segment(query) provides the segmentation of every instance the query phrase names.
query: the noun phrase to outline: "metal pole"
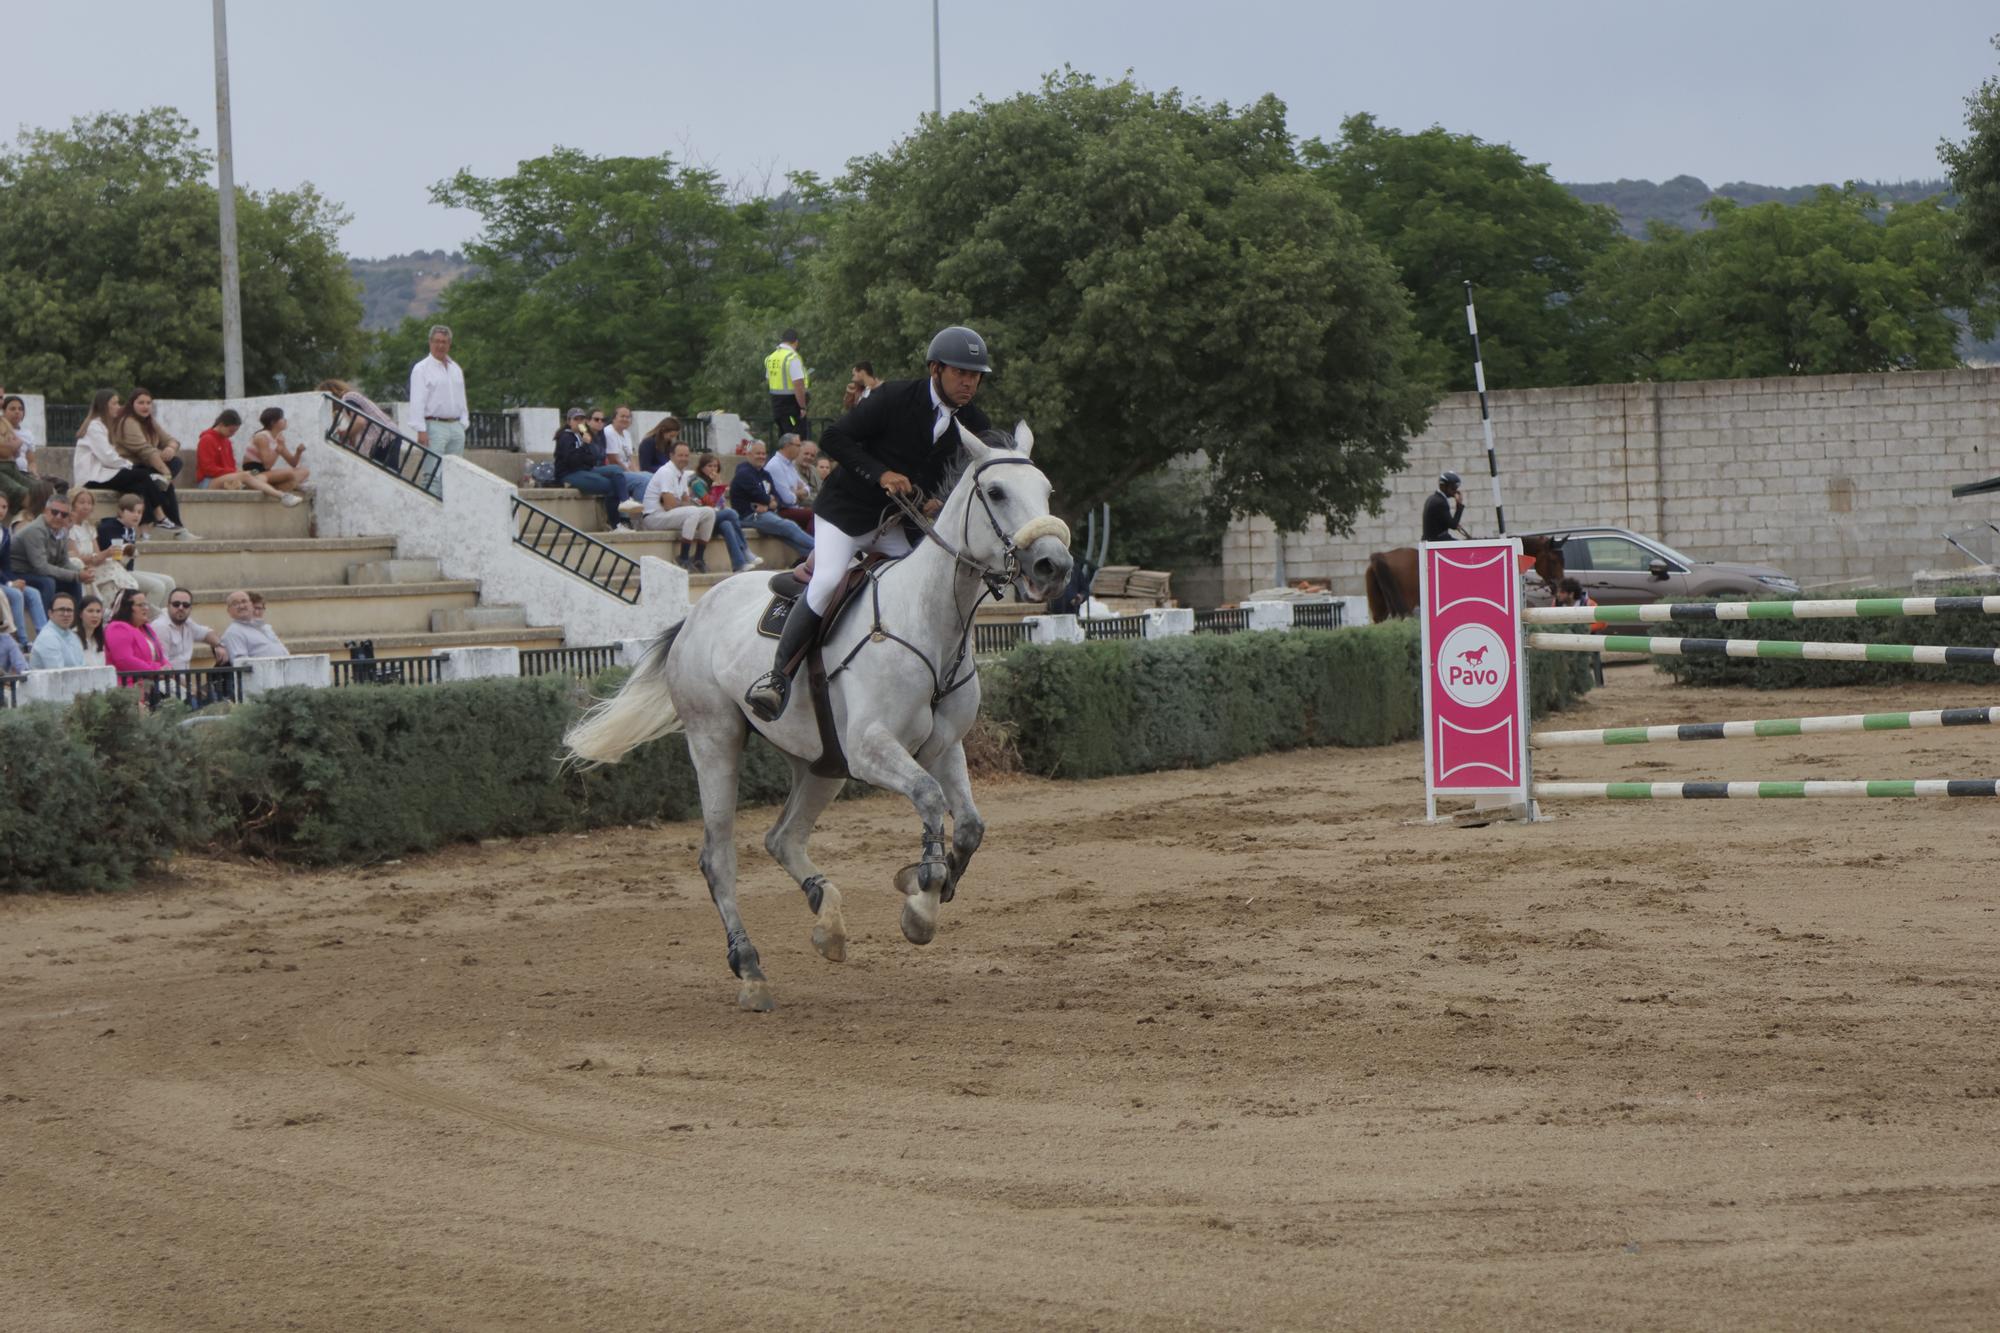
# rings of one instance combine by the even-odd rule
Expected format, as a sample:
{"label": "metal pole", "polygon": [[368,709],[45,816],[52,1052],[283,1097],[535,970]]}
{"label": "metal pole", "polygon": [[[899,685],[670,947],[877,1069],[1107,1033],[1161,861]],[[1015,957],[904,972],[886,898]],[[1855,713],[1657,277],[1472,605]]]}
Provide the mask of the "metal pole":
{"label": "metal pole", "polygon": [[1472,380],[1480,389],[1480,428],[1486,432],[1486,473],[1494,479],[1494,522],[1500,531],[1500,536],[1506,536],[1506,506],[1500,503],[1500,458],[1494,454],[1494,419],[1490,410],[1486,410],[1486,362],[1480,359],[1480,319],[1472,310],[1472,284],[1466,281],[1466,332],[1472,333]]}
{"label": "metal pole", "polygon": [[225,398],[244,397],[244,379],[238,250],[236,228],[226,26],[226,0],[213,0],[219,188],[222,327],[225,385]]}
{"label": "metal pole", "polygon": [[934,115],[941,119],[942,109],[941,86],[941,32],[939,10],[940,0],[933,0],[933,45],[934,67]]}

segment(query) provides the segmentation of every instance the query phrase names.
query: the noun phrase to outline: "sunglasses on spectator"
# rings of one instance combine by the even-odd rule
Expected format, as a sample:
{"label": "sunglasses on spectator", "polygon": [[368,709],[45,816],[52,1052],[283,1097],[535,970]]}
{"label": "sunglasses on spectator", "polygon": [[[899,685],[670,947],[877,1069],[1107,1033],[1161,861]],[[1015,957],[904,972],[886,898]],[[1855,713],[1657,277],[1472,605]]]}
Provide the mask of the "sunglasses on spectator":
{"label": "sunglasses on spectator", "polygon": [[594,423],[598,422],[602,422],[606,419],[601,415],[594,415],[589,418],[589,420]]}
{"label": "sunglasses on spectator", "polygon": [[170,609],[191,609],[192,605],[192,601],[170,601],[169,605]]}
{"label": "sunglasses on spectator", "polygon": [[59,508],[52,505],[46,507],[46,513],[53,517],[60,518],[69,518],[71,511],[67,508]]}
{"label": "sunglasses on spectator", "polygon": [[60,605],[50,609],[50,615],[73,615],[75,612],[75,607],[67,605]]}

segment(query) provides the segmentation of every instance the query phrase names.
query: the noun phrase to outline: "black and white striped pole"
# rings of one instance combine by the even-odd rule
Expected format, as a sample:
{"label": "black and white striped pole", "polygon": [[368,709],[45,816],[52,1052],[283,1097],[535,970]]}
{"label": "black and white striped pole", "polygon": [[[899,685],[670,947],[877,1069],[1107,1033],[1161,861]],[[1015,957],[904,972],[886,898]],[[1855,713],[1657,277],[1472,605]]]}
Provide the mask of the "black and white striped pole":
{"label": "black and white striped pole", "polygon": [[1473,285],[1469,280],[1464,283],[1466,294],[1466,312],[1468,328],[1472,343],[1475,366],[1475,379],[1479,400],[1486,453],[1489,466],[1498,535],[1505,535],[1504,507],[1502,503],[1494,436],[1491,420],[1481,354],[1479,334],[1473,300]]}

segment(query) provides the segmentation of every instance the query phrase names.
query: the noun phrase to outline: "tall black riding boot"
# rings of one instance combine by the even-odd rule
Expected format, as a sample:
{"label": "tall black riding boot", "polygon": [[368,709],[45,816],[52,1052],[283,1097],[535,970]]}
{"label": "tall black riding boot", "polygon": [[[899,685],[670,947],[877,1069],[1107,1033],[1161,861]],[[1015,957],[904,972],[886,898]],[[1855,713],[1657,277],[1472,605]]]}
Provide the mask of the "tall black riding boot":
{"label": "tall black riding boot", "polygon": [[790,679],[786,672],[787,663],[806,646],[819,624],[822,617],[811,611],[801,595],[788,614],[776,651],[772,670],[752,685],[746,693],[745,700],[758,719],[765,722],[774,722],[782,715],[788,702]]}

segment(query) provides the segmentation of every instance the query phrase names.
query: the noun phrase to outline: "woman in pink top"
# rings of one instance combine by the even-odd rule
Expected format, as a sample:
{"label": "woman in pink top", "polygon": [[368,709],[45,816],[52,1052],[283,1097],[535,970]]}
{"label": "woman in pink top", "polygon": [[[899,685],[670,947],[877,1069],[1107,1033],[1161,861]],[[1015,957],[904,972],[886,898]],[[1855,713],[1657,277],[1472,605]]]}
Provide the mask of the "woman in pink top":
{"label": "woman in pink top", "polygon": [[104,627],[106,664],[120,670],[120,685],[133,685],[137,683],[129,672],[167,670],[169,665],[162,647],[150,626],[152,610],[143,591],[131,590],[121,597]]}

